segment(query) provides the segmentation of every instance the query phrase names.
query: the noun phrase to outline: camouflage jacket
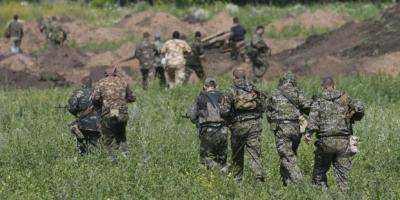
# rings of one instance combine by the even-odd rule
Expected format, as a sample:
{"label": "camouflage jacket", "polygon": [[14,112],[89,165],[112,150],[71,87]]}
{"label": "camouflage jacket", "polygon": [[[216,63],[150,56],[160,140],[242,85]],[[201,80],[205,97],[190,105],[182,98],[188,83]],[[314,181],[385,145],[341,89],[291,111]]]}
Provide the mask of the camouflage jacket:
{"label": "camouflage jacket", "polygon": [[304,114],[308,115],[310,109],[311,103],[311,99],[309,99],[305,96],[303,91],[297,87],[290,87],[286,88],[280,88],[274,91],[268,101],[267,111],[267,115],[269,122],[279,123],[285,121],[291,121],[295,122],[298,121],[300,116]]}
{"label": "camouflage jacket", "polygon": [[[263,93],[258,91],[256,87],[253,84],[246,80],[236,80],[233,85],[229,91],[225,93],[223,102],[221,104],[221,114],[227,122],[231,123],[250,120],[253,119],[257,119],[261,118],[266,109],[266,97],[267,95]],[[257,101],[257,106],[254,110],[242,112],[235,110],[234,104],[236,97],[238,91],[246,91],[244,92],[256,91],[258,96]]]}
{"label": "camouflage jacket", "polygon": [[116,117],[121,120],[128,120],[128,110],[127,103],[135,102],[135,97],[132,92],[127,83],[119,74],[115,76],[108,76],[100,80],[96,85],[93,92],[93,103],[97,108],[101,108],[101,116],[110,118],[112,117]]}
{"label": "camouflage jacket", "polygon": [[158,40],[156,40],[155,42],[154,40],[155,53],[155,57],[154,64],[155,62],[155,67],[159,67],[162,66],[162,62],[163,54],[162,55],[161,50],[163,45],[162,41]]}
{"label": "camouflage jacket", "polygon": [[[223,122],[224,121],[221,117],[219,110],[220,110],[220,105],[223,99],[223,94],[220,92],[216,90],[212,91],[206,92],[205,91],[201,92],[198,96],[195,101],[189,109],[187,113],[192,122],[196,124],[201,126],[209,124],[219,124]],[[210,112],[209,106],[212,106],[216,112]]]}
{"label": "camouflage jacket", "polygon": [[267,55],[270,53],[270,49],[264,40],[263,41],[262,35],[255,33],[253,35],[249,46],[251,54],[255,54],[255,56],[263,55]]}
{"label": "camouflage jacket", "polygon": [[[87,130],[98,131],[99,116],[95,109],[93,109],[91,100],[92,88],[87,86],[82,86],[81,88],[74,91],[70,97],[68,101],[68,111],[73,115],[77,117],[78,119],[77,118],[78,127],[83,130]],[[90,112],[86,113],[88,109],[91,109]]]}
{"label": "camouflage jacket", "polygon": [[155,63],[156,46],[148,40],[144,40],[136,46],[135,51],[135,55],[137,59],[138,59],[140,63],[140,67],[143,69],[149,69],[153,67]]}
{"label": "camouflage jacket", "polygon": [[12,20],[8,25],[6,31],[5,30],[6,37],[20,39],[24,36],[23,25],[19,22],[15,20]]}
{"label": "camouflage jacket", "polygon": [[185,41],[178,39],[174,39],[167,41],[163,46],[160,52],[165,54],[166,64],[169,65],[186,65],[185,54],[192,52],[190,47]]}
{"label": "camouflage jacket", "polygon": [[320,97],[315,97],[311,107],[307,129],[307,133],[312,134],[310,133],[316,132],[318,137],[328,136],[332,136],[351,135],[353,132],[352,128],[352,124],[356,121],[361,120],[364,114],[364,105],[360,101],[351,99],[348,95],[342,92],[334,90],[335,91],[324,91]]}
{"label": "camouflage jacket", "polygon": [[200,58],[204,53],[203,45],[201,41],[199,40],[194,40],[190,45],[192,52],[188,55],[187,60],[187,65],[201,65],[201,60]]}

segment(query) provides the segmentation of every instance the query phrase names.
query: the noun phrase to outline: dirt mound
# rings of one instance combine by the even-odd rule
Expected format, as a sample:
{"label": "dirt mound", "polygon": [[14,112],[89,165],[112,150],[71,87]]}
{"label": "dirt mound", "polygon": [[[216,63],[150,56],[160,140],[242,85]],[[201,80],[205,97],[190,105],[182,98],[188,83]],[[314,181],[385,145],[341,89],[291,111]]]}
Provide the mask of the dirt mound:
{"label": "dirt mound", "polygon": [[40,70],[37,64],[35,59],[30,56],[26,54],[12,54],[5,56],[1,59],[0,60],[0,65],[2,68],[6,68],[12,71],[20,72],[21,71],[26,72],[32,74],[38,75]]}
{"label": "dirt mound", "polygon": [[212,34],[218,31],[223,31],[230,30],[230,29],[232,25],[232,19],[231,15],[227,12],[226,11],[222,11],[215,16],[213,18],[202,25],[201,25],[206,32],[207,30],[207,33]]}
{"label": "dirt mound", "polygon": [[323,75],[327,73],[334,74],[345,74],[362,72],[366,71],[359,66],[369,66],[363,63],[381,59],[380,56],[387,54],[398,55],[393,53],[400,51],[400,39],[397,34],[400,30],[400,3],[384,12],[380,18],[376,20],[370,20],[363,22],[351,22],[346,24],[338,29],[322,35],[312,36],[306,39],[305,43],[294,49],[284,51],[274,56],[274,59],[287,69],[306,75]]}
{"label": "dirt mound", "polygon": [[269,25],[275,27],[278,31],[282,31],[286,27],[295,25],[299,25],[306,28],[311,28],[315,27],[320,28],[330,28],[330,29],[339,27],[349,21],[349,17],[344,15],[340,14],[327,10],[318,10],[314,12],[307,11],[297,16],[293,15],[289,15],[282,19],[275,21]]}
{"label": "dirt mound", "polygon": [[360,72],[364,74],[387,74],[391,75],[396,76],[400,74],[400,52],[393,52],[395,53],[388,54],[375,58],[368,58],[368,57],[361,59],[361,63],[358,67]]}
{"label": "dirt mound", "polygon": [[276,54],[282,52],[282,51],[295,48],[300,45],[304,43],[305,39],[301,37],[296,37],[294,38],[282,39],[264,38],[267,43],[271,49],[272,50],[272,54]]}
{"label": "dirt mound", "polygon": [[83,53],[76,49],[65,46],[57,48],[51,48],[49,49],[45,52],[39,55],[38,59],[38,63],[41,68],[50,69],[73,69],[80,68],[84,67],[85,64],[87,59],[87,56]]}

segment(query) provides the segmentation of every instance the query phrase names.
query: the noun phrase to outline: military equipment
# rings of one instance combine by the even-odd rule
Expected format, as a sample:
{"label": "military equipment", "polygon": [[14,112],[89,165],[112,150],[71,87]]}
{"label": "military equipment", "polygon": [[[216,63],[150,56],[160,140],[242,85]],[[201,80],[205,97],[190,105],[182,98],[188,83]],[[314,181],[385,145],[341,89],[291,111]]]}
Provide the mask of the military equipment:
{"label": "military equipment", "polygon": [[68,109],[68,106],[64,105],[60,105],[60,104],[56,106],[54,106],[54,108],[59,109]]}
{"label": "military equipment", "polygon": [[228,37],[230,33],[230,31],[225,31],[218,33],[204,38],[200,41],[204,44],[204,46],[205,49],[209,49],[222,48],[224,53],[227,52],[229,52],[225,50],[230,48],[227,42],[228,41]]}
{"label": "military equipment", "polygon": [[228,33],[230,33],[230,31],[225,31],[218,33],[204,38],[200,41],[204,43],[208,42],[212,41],[212,40],[225,35]]}

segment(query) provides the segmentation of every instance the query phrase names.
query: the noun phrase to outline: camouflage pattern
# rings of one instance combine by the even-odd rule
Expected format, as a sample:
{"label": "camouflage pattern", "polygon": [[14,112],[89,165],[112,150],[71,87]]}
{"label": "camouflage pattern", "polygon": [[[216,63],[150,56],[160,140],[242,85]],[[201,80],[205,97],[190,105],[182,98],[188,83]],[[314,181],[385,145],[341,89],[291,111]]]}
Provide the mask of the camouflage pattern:
{"label": "camouflage pattern", "polygon": [[18,20],[12,20],[8,25],[6,30],[5,33],[7,38],[10,38],[11,42],[11,52],[14,53],[21,53],[22,51],[20,46],[21,46],[22,39],[24,35],[23,26]]}
{"label": "camouflage pattern", "polygon": [[165,68],[166,74],[165,72],[166,78],[167,83],[169,87],[169,88],[173,88],[178,85],[183,83],[185,79],[186,67],[185,68],[186,65],[185,54],[192,52],[190,47],[185,41],[178,39],[173,39],[168,41],[162,46],[161,53],[165,54],[166,65]]}
{"label": "camouflage pattern", "polygon": [[257,33],[254,33],[252,37],[250,45],[247,48],[247,54],[250,59],[252,63],[253,78],[256,81],[260,80],[264,75],[269,67],[268,60],[269,55],[270,57],[270,49],[266,43],[263,39],[261,34]]}
{"label": "camouflage pattern", "polygon": [[48,19],[44,19],[40,24],[40,30],[45,34],[46,38],[50,43],[53,46],[58,46],[63,45],[63,44],[67,39],[67,34],[65,30],[56,22],[52,19],[50,18],[46,18]]}
{"label": "camouflage pattern", "polygon": [[155,61],[155,74],[158,79],[159,79],[160,85],[161,87],[165,87],[167,85],[166,82],[165,71],[164,67],[162,63],[163,54],[161,53],[161,49],[163,45],[163,44],[160,38],[158,36],[154,42],[154,45],[156,49],[155,58],[154,63]]}
{"label": "camouflage pattern", "polygon": [[253,111],[240,112],[235,110],[234,101],[235,97],[238,93],[238,90],[244,90],[249,91],[256,90],[255,86],[246,80],[242,79],[234,80],[234,83],[230,91],[225,94],[224,100],[221,105],[221,115],[228,121],[231,132],[232,164],[236,180],[241,180],[243,175],[244,161],[244,151],[247,150],[250,155],[251,168],[257,180],[261,181],[265,181],[265,173],[262,166],[261,151],[261,137],[262,129],[260,121],[262,115],[266,108],[265,95],[260,95],[257,101],[257,106]]}
{"label": "camouflage pattern", "polygon": [[143,89],[147,89],[148,87],[148,83],[149,73],[151,69],[155,66],[156,55],[156,46],[151,42],[147,39],[145,39],[135,47],[135,55],[136,57],[139,61],[140,65],[140,69],[142,76],[142,85]]}
{"label": "camouflage pattern", "polygon": [[275,136],[276,148],[280,158],[280,171],[282,179],[284,185],[286,185],[290,182],[299,183],[303,181],[303,176],[301,171],[297,164],[297,157],[296,159],[297,152],[302,136],[300,129],[299,119],[301,115],[308,114],[311,104],[311,100],[306,97],[301,89],[292,84],[283,84],[285,85],[280,85],[278,89],[274,91],[268,101],[267,112],[268,112],[267,117]]}
{"label": "camouflage pattern", "polygon": [[201,60],[201,56],[203,56],[204,52],[203,45],[200,39],[195,39],[190,45],[192,51],[193,52],[188,55],[187,60],[186,67],[187,65],[186,77],[186,81],[189,79],[192,72],[195,72],[197,76],[200,80],[204,80],[206,76],[205,73]]}
{"label": "camouflage pattern", "polygon": [[135,98],[133,95],[131,90],[126,82],[122,76],[117,74],[112,74],[114,75],[109,75],[98,82],[94,89],[93,96],[93,102],[95,106],[101,109],[101,130],[103,137],[103,141],[106,148],[109,152],[112,157],[114,157],[113,150],[120,148],[124,155],[128,154],[128,149],[126,141],[126,127],[128,119],[128,110],[127,103],[135,102]]}
{"label": "camouflage pattern", "polygon": [[349,154],[349,139],[353,132],[353,123],[356,121],[361,120],[364,114],[364,106],[360,101],[351,99],[347,94],[336,90],[324,90],[323,94],[319,97],[315,97],[311,107],[307,129],[307,134],[309,138],[314,131],[317,136],[314,165],[313,175],[312,179],[314,184],[327,187],[327,178],[326,174],[332,164],[335,178],[339,188],[344,192],[348,191],[348,174],[352,165],[351,158],[352,154]]}
{"label": "camouflage pattern", "polygon": [[[98,141],[100,137],[99,122],[99,116],[95,109],[92,109],[92,105],[91,98],[92,90],[91,86],[83,85],[82,87],[74,91],[70,97],[68,101],[68,111],[78,119],[70,124],[71,130],[76,137],[77,143],[77,148],[80,154],[83,155],[90,152],[90,148],[97,146]],[[76,127],[80,130],[75,130]],[[75,133],[80,133],[80,135]],[[90,112],[87,111],[90,110]]]}
{"label": "camouflage pattern", "polygon": [[219,106],[222,101],[223,96],[221,92],[215,90],[206,92],[204,91],[200,93],[196,100],[190,108],[187,114],[190,118],[193,123],[197,126],[199,134],[200,144],[200,162],[208,168],[212,168],[217,166],[221,168],[225,167],[227,159],[227,129],[222,118],[221,119],[220,113],[215,112],[211,113],[207,108],[207,104],[210,104],[219,110]]}

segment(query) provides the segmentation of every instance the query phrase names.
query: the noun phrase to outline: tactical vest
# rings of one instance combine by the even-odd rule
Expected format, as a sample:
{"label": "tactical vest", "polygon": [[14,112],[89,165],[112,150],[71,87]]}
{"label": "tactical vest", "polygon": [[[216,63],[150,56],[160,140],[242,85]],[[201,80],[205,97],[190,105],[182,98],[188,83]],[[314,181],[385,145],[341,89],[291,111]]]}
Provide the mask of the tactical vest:
{"label": "tactical vest", "polygon": [[220,105],[220,104],[222,100],[222,93],[215,91],[211,91],[213,92],[202,92],[200,95],[198,104],[199,116],[199,121],[200,125],[206,125],[212,123],[220,123],[224,121],[221,116]]}

